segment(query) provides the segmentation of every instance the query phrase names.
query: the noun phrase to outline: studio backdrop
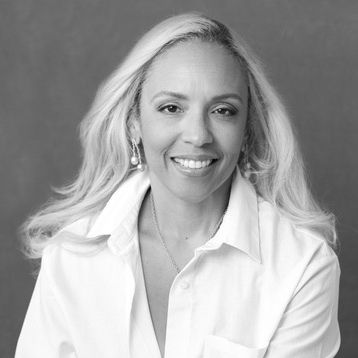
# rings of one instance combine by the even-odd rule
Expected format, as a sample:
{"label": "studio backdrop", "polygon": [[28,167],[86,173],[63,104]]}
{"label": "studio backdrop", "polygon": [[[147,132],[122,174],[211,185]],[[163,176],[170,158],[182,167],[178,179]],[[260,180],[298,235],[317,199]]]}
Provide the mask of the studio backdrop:
{"label": "studio backdrop", "polygon": [[339,315],[342,338],[342,345],[338,357],[358,357],[358,283],[357,279],[358,233],[358,150],[358,102],[357,98],[358,78],[358,1],[319,0],[311,1],[263,0],[179,1],[157,0],[128,1],[114,0],[77,0],[67,1],[45,0],[0,1],[0,169],[0,241],[1,245],[0,258],[0,357],[12,357],[34,284],[31,274],[32,267],[20,254],[17,230],[23,221],[51,196],[51,186],[60,186],[68,182],[75,176],[81,160],[81,151],[78,139],[78,125],[92,102],[96,89],[124,57],[136,40],[146,31],[165,17],[192,10],[203,12],[226,23],[240,33],[262,60],[270,78],[281,95],[291,116],[300,141],[314,194],[325,207],[336,214],[341,247],[339,255],[342,270]]}

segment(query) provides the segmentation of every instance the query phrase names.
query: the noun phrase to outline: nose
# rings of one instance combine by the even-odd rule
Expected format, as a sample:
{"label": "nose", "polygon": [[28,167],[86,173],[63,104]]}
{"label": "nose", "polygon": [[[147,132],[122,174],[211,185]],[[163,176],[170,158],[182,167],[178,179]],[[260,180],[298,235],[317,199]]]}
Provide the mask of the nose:
{"label": "nose", "polygon": [[183,123],[183,128],[182,137],[184,142],[189,143],[196,147],[200,147],[206,144],[212,143],[213,137],[208,124],[208,119],[204,113],[198,113],[187,117],[187,118]]}

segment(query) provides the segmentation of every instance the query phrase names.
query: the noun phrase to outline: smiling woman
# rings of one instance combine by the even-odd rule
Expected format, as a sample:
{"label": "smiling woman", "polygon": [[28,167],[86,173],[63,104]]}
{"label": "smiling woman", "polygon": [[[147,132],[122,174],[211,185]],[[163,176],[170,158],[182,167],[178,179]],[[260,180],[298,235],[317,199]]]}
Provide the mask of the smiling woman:
{"label": "smiling woman", "polygon": [[235,33],[219,22],[199,14],[185,14],[167,19],[148,32],[137,44],[127,58],[100,89],[93,105],[80,127],[85,160],[74,184],[59,191],[63,197],[50,203],[24,225],[24,248],[28,258],[41,258],[41,266],[32,298],[18,343],[16,357],[172,357],[241,357],[254,358],[333,357],[339,348],[340,336],[337,318],[337,306],[340,268],[334,250],[336,239],[333,215],[323,212],[314,201],[307,187],[300,154],[286,113],[255,58]]}
{"label": "smiling woman", "polygon": [[[185,228],[190,234],[201,226],[208,228],[214,224],[210,212],[217,212],[215,216],[220,217],[227,204],[229,190],[231,183],[231,177],[238,162],[245,132],[248,94],[246,80],[235,57],[221,45],[195,40],[188,42],[180,43],[168,50],[154,61],[143,85],[140,98],[140,113],[137,118],[132,135],[142,139],[144,153],[148,167],[152,190],[159,208],[165,208],[165,202],[170,202],[172,208],[181,208],[179,212],[168,215],[167,227],[168,231],[178,231],[179,236],[183,234],[183,227],[178,226],[178,219],[186,223]],[[159,217],[166,215],[166,210],[159,212]],[[206,229],[200,236],[205,238]]]}

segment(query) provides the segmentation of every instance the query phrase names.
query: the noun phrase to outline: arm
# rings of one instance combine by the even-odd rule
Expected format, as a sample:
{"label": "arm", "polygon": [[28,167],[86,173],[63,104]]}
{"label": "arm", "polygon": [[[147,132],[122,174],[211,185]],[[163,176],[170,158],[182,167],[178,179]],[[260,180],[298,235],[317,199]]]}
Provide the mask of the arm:
{"label": "arm", "polygon": [[264,358],[329,358],[334,357],[339,348],[340,342],[340,335],[337,317],[339,284],[340,270],[338,260],[334,253],[330,256],[324,257],[312,262],[307,268],[297,288],[294,296],[288,305],[277,329],[273,336],[268,349]]}
{"label": "arm", "polygon": [[74,351],[68,332],[65,317],[62,310],[55,297],[52,291],[51,284],[47,277],[45,261],[43,257],[41,268],[28,309],[18,341],[15,356],[15,358],[76,358]]}

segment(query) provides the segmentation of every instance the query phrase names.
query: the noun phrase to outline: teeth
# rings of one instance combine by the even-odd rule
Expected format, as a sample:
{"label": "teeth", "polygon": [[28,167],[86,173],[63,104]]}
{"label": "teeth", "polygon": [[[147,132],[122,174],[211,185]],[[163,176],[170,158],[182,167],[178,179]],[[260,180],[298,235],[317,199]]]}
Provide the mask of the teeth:
{"label": "teeth", "polygon": [[174,161],[178,163],[182,166],[186,168],[194,169],[198,169],[203,168],[209,166],[212,162],[213,160],[198,161],[186,159],[178,158],[174,158]]}

